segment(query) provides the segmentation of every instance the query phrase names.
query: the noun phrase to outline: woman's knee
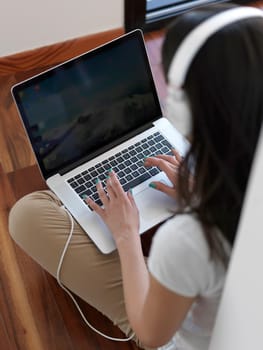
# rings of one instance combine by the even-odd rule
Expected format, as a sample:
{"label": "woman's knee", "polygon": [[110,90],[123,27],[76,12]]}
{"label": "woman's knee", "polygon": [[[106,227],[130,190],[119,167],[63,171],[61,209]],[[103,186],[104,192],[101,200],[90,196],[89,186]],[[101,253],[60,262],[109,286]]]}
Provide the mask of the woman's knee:
{"label": "woman's knee", "polygon": [[9,214],[9,231],[11,235],[15,241],[19,240],[19,235],[23,234],[23,232],[28,232],[28,227],[30,224],[32,216],[32,211],[34,208],[34,196],[33,194],[29,194],[18,200],[12,208]]}
{"label": "woman's knee", "polygon": [[31,241],[38,238],[36,236],[44,225],[43,226],[43,221],[49,217],[51,211],[56,211],[59,207],[59,202],[53,194],[48,191],[40,191],[29,194],[18,200],[12,208],[9,214],[9,231],[12,237],[18,244],[23,246],[26,242]]}

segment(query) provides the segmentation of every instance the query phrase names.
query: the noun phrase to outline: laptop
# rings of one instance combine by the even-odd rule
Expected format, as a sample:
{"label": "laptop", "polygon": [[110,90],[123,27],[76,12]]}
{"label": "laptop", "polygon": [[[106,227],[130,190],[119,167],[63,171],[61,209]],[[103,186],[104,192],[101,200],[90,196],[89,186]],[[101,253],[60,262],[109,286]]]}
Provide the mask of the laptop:
{"label": "laptop", "polygon": [[168,121],[163,117],[145,46],[142,31],[135,30],[26,80],[12,87],[12,94],[33,150],[42,175],[48,186],[58,197],[102,253],[110,253],[116,248],[112,235],[98,215],[89,208],[84,199],[85,194],[101,204],[96,189],[95,182],[99,178],[103,185],[111,167],[116,172],[125,191],[131,188],[140,213],[140,234],[171,216],[175,206],[174,200],[163,194],[149,187],[149,182],[158,180],[169,184],[168,177],[157,168],[145,168],[143,164],[144,158],[158,154],[171,154],[171,147],[177,149],[180,154],[185,154],[187,147],[186,141]]}

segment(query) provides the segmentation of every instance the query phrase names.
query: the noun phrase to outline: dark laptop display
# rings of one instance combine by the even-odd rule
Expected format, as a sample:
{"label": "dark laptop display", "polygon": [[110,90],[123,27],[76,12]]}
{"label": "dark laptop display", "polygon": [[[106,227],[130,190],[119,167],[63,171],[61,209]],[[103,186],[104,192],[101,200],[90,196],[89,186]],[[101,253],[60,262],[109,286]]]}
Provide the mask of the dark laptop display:
{"label": "dark laptop display", "polygon": [[58,172],[63,173],[122,142],[134,134],[140,132],[152,122],[161,117],[161,111],[146,53],[141,32],[137,30],[126,36],[124,41],[120,38],[43,73],[14,87],[12,91],[44,177],[47,178]]}

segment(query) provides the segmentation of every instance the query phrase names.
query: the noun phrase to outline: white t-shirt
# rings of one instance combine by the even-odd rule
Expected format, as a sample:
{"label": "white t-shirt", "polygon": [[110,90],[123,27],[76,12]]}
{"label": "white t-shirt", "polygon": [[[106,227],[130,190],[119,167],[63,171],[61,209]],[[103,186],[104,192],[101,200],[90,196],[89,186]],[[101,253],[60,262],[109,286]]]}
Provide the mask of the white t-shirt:
{"label": "white t-shirt", "polygon": [[[153,241],[148,262],[149,271],[162,285],[180,295],[188,297],[197,297],[196,302],[192,306],[185,319],[181,327],[175,335],[176,349],[181,350],[204,350],[208,349],[211,335],[222,290],[224,283],[226,271],[222,263],[217,260],[211,260],[207,243],[204,236],[202,227],[193,214],[181,214],[174,217],[161,226],[155,235]],[[228,256],[230,255],[230,246],[219,232],[215,232],[222,238],[222,242]]]}

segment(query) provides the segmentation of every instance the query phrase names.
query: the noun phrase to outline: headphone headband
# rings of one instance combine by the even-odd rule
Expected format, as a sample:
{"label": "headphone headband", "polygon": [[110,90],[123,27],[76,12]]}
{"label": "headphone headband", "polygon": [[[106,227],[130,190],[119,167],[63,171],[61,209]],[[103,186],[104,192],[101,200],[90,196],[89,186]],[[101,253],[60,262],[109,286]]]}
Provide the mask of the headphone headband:
{"label": "headphone headband", "polygon": [[222,28],[234,22],[244,19],[254,17],[263,17],[263,12],[258,9],[250,7],[237,7],[239,8],[230,9],[222,12],[211,17],[204,21],[196,27],[185,37],[177,50],[170,66],[168,76],[170,84],[178,88],[182,87],[184,83],[188,70],[194,58],[200,49],[211,36]]}

